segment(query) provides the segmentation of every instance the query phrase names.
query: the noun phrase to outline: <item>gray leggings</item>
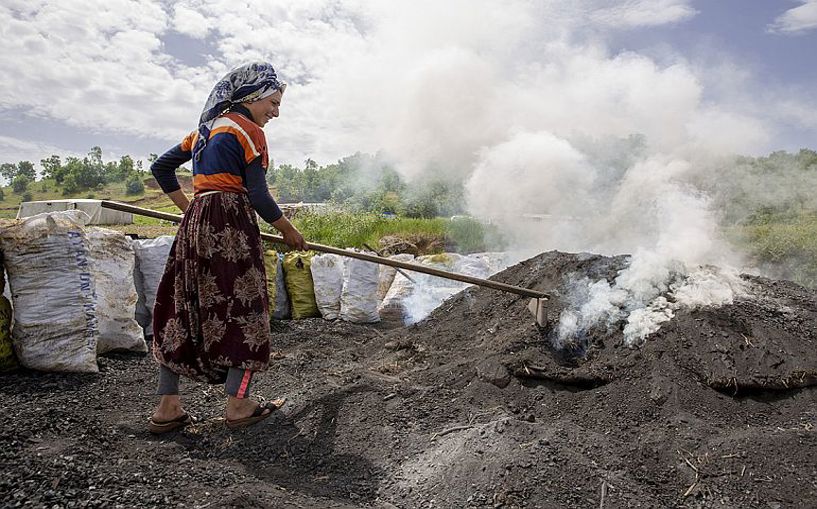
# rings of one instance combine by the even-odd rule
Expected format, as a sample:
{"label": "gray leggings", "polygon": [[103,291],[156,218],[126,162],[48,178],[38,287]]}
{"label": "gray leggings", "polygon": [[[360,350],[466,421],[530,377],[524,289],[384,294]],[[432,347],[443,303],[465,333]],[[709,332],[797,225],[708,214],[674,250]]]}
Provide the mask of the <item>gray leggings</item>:
{"label": "gray leggings", "polygon": [[[235,368],[229,368],[225,385],[225,390],[228,395],[241,399],[248,397],[253,373],[252,371]],[[180,378],[178,374],[172,371],[164,365],[160,365],[159,378],[157,393],[159,395],[178,395]]]}

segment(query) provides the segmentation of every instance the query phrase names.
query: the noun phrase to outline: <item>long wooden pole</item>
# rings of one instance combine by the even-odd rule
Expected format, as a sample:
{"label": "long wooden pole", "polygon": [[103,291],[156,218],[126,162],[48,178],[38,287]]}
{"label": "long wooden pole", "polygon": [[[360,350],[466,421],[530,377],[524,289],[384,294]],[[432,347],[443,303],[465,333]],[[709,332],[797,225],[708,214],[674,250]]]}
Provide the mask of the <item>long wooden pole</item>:
{"label": "long wooden pole", "polygon": [[[384,257],[351,251],[320,244],[308,242],[307,245],[309,249],[319,252],[330,253],[403,269],[467,283],[537,299],[548,299],[549,295],[543,292],[503,283],[442,270],[422,265],[403,262]],[[101,205],[106,208],[178,223],[182,221],[182,216],[153,210],[108,200],[102,200]],[[262,239],[284,244],[283,237],[261,232]]]}

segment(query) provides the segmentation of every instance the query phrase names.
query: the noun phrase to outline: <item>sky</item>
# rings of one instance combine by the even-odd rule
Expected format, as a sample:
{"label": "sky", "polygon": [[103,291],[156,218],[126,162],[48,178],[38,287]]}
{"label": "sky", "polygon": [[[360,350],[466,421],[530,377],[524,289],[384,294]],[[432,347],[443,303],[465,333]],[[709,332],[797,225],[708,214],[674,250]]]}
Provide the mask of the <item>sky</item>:
{"label": "sky", "polygon": [[392,153],[409,175],[445,159],[473,173],[477,153],[512,138],[507,134],[534,129],[591,136],[643,134],[662,150],[707,139],[707,149],[754,155],[817,146],[817,0],[512,0],[500,3],[482,0],[427,1],[323,0],[280,1],[188,0],[173,2],[146,0],[73,0],[69,2],[3,0],[0,29],[5,48],[0,57],[0,72],[6,78],[0,100],[0,162],[37,161],[49,155],[83,155],[93,146],[102,146],[105,160],[128,154],[141,159],[172,147],[196,126],[198,116],[212,85],[231,68],[249,60],[269,60],[289,84],[279,117],[265,128],[274,162],[299,164],[309,157],[324,165],[357,151]]}

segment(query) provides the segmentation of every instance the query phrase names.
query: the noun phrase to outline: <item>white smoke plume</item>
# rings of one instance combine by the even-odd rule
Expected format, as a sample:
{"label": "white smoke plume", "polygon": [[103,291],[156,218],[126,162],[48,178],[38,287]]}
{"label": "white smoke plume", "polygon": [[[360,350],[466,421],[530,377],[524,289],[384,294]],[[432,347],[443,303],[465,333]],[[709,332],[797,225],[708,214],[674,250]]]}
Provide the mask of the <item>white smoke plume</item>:
{"label": "white smoke plume", "polygon": [[[363,125],[375,126],[368,137],[395,159],[401,172],[410,177],[443,168],[449,177],[465,181],[470,213],[498,225],[518,252],[540,252],[551,249],[632,255],[631,263],[613,282],[585,280],[575,287],[581,298],[564,313],[558,326],[560,344],[576,341],[588,327],[622,322],[628,344],[636,345],[684,306],[718,305],[729,302],[741,287],[731,268],[741,263],[719,236],[717,211],[695,177],[712,158],[727,153],[753,153],[769,139],[763,120],[752,116],[749,110],[707,100],[701,73],[707,71],[679,57],[667,64],[633,52],[611,53],[603,43],[606,33],[636,24],[667,23],[640,2],[579,2],[566,9],[555,3],[510,2],[500,10],[482,2],[469,3],[469,15],[456,20],[457,6],[421,3],[424,9],[396,9],[378,28],[388,34],[373,51],[377,67],[356,68],[344,99],[365,112]],[[677,10],[676,22],[694,14],[684,2],[671,2]],[[576,10],[589,14],[590,25],[571,25]],[[383,68],[400,64],[384,79]],[[543,26],[541,18],[562,21]],[[377,90],[367,83],[376,78]],[[720,271],[702,266],[728,267]]]}
{"label": "white smoke plume", "polygon": [[[239,60],[271,57],[290,83],[282,117],[271,127],[272,151],[297,146],[279,157],[289,161],[309,156],[322,160],[356,151],[384,154],[407,177],[442,177],[465,183],[471,214],[499,226],[518,252],[530,254],[552,249],[633,255],[631,267],[614,282],[587,281],[588,308],[579,305],[562,323],[582,325],[616,316],[634,323],[668,314],[661,298],[674,305],[688,297],[671,284],[690,280],[700,265],[741,266],[718,235],[718,197],[725,181],[709,173],[724,154],[763,154],[780,147],[781,132],[795,124],[813,133],[817,122],[812,92],[755,86],[752,73],[715,47],[704,55],[683,55],[667,44],[640,52],[616,48],[610,43],[625,31],[683,23],[698,14],[691,0],[597,0],[555,1],[425,0],[382,2],[371,0],[312,0],[301,2],[185,0],[173,8],[176,30],[191,36],[221,41],[206,72],[179,67],[174,85],[150,89],[176,91],[173,100],[191,111],[177,118],[194,118],[198,112],[190,86],[205,94],[213,80]],[[143,119],[143,107],[126,118],[152,132],[155,122]],[[59,118],[80,118],[83,113],[58,100]],[[25,55],[42,43],[20,42],[29,46],[10,55]],[[36,96],[19,87],[12,96],[25,99]],[[96,73],[101,67],[95,52],[88,59]],[[158,70],[144,74],[167,80],[167,71]],[[63,74],[76,67],[72,65],[50,66]],[[104,125],[119,128],[119,112]],[[109,79],[117,81],[121,72],[113,65]],[[233,21],[223,19],[225,8],[234,13]],[[43,20],[51,31],[57,16]],[[88,44],[82,48],[107,48],[108,44]],[[32,65],[54,60],[33,57]],[[169,55],[158,54],[158,61],[173,60]],[[73,94],[44,94],[71,99]],[[143,37],[155,46],[151,33]]]}

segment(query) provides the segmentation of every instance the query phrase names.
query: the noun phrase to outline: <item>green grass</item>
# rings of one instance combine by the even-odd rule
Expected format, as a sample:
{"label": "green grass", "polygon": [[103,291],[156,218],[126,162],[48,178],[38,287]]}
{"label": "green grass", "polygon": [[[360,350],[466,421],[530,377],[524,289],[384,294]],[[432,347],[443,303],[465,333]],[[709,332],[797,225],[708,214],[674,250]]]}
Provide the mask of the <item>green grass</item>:
{"label": "green grass", "polygon": [[381,238],[390,236],[397,237],[417,245],[423,254],[447,251],[454,251],[466,253],[501,249],[495,229],[484,225],[471,218],[448,219],[444,218],[432,218],[428,219],[400,217],[389,218],[373,213],[355,213],[340,211],[302,212],[295,216],[293,223],[308,241],[344,248],[352,247],[361,248],[367,245],[378,249]]}
{"label": "green grass", "polygon": [[727,233],[732,242],[749,254],[753,262],[778,277],[792,280],[802,285],[813,288],[817,287],[817,215],[810,213],[805,213],[793,217],[781,218],[765,218],[756,224],[729,228]]}
{"label": "green grass", "polygon": [[406,236],[413,235],[442,238],[445,231],[445,219],[386,218],[378,214],[370,213],[354,213],[339,211],[335,212],[307,213],[298,213],[292,222],[301,232],[308,241],[344,248],[351,247],[363,248],[364,243],[376,248],[382,237],[392,235]]}
{"label": "green grass", "polygon": [[[62,193],[62,188],[51,179],[47,179],[30,183],[27,190],[32,196],[31,201],[41,201],[76,198],[83,199],[93,196],[94,199],[103,199],[124,202],[130,202],[143,207],[169,211],[173,210],[172,202],[158,189],[146,188],[144,193],[136,195],[125,195],[125,182],[115,182],[106,184],[100,189],[85,190],[66,195]],[[10,186],[2,187],[4,198],[0,203],[0,218],[12,219],[16,217],[24,193],[17,194],[13,192]],[[147,175],[143,178],[146,183],[153,180],[152,176]]]}

